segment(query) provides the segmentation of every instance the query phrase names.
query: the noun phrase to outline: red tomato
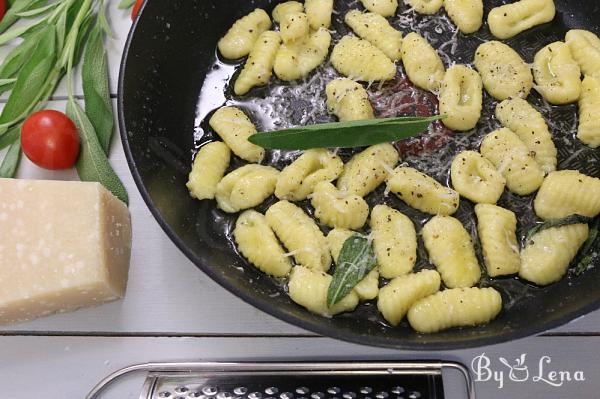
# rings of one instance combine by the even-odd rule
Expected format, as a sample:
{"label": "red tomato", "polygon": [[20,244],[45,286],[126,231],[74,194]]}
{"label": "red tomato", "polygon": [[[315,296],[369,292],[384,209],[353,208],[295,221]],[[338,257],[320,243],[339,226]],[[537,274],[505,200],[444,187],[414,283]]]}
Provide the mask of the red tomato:
{"label": "red tomato", "polygon": [[26,119],[21,129],[21,143],[23,151],[28,158],[34,163],[42,168],[54,170],[59,169],[66,169],[73,166],[78,156],[80,145],[80,141],[75,123],[62,112],[53,110],[43,110],[32,114]]}
{"label": "red tomato", "polygon": [[[137,0],[135,4],[132,9],[131,17],[132,21],[135,20],[136,17],[143,2],[143,0]],[[3,0],[0,0],[1,1]]]}
{"label": "red tomato", "polygon": [[5,14],[6,10],[6,0],[0,0],[0,20],[2,20]]}

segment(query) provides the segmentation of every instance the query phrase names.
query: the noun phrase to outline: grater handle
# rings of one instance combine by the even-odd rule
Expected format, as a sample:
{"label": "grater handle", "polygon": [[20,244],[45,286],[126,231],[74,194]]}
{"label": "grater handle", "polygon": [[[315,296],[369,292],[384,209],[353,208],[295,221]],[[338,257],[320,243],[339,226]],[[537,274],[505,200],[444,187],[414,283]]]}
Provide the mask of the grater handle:
{"label": "grater handle", "polygon": [[464,379],[467,389],[467,399],[476,399],[474,382],[466,366],[459,362],[447,361],[420,362],[396,362],[334,363],[330,362],[308,363],[244,363],[222,362],[154,362],[135,364],[120,369],[110,374],[102,380],[86,395],[85,399],[99,399],[102,392],[110,385],[125,375],[140,372],[148,373],[140,399],[147,399],[146,393],[150,391],[156,378],[162,374],[173,373],[187,373],[213,371],[218,372],[228,372],[260,371],[265,372],[285,369],[291,371],[329,371],[333,370],[346,371],[360,371],[364,372],[382,370],[394,370],[394,372],[407,373],[413,372],[418,373],[437,372],[441,373],[443,369],[452,369],[460,372]]}

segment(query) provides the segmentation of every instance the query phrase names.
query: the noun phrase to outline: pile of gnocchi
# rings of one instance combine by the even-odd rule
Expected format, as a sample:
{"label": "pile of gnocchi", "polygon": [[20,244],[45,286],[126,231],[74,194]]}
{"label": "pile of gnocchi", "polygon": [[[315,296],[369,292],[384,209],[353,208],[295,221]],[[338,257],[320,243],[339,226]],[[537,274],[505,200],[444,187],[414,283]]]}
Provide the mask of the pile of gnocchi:
{"label": "pile of gnocchi", "polygon": [[[557,170],[557,150],[546,119],[527,99],[533,88],[549,105],[579,104],[577,139],[594,149],[600,145],[600,40],[592,31],[570,30],[564,40],[541,47],[531,65],[503,41],[555,18],[554,0],[522,0],[494,8],[488,14],[487,27],[498,40],[484,41],[474,52],[472,65],[455,64],[446,68],[437,50],[419,32],[401,32],[390,23],[399,6],[397,0],[361,0],[362,8],[349,10],[342,18],[351,31],[332,45],[331,24],[334,0],[308,0],[279,2],[270,14],[259,8],[235,22],[218,44],[219,55],[232,61],[248,57],[231,82],[235,96],[244,96],[275,78],[285,83],[309,77],[327,58],[340,76],[328,82],[323,95],[329,112],[342,122],[376,117],[365,84],[394,80],[401,67],[413,86],[437,95],[443,124],[457,135],[475,129],[481,119],[484,91],[495,100],[495,115],[502,127],[483,135],[479,148],[460,151],[451,162],[447,184],[403,162],[393,143],[383,143],[357,150],[346,163],[335,149],[307,149],[281,169],[263,163],[266,150],[247,141],[258,129],[243,108],[223,105],[210,116],[209,126],[222,141],[210,141],[201,146],[195,157],[187,186],[193,198],[215,201],[221,211],[238,215],[233,235],[239,253],[263,273],[286,280],[290,299],[314,313],[327,317],[354,310],[362,301],[376,301],[378,310],[389,324],[395,327],[405,319],[419,333],[432,333],[451,328],[486,324],[502,311],[502,295],[493,285],[494,278],[516,275],[521,279],[541,287],[561,280],[590,234],[587,222],[567,224],[540,230],[520,245],[515,212],[496,204],[505,191],[517,196],[532,196],[535,215],[544,222],[576,215],[593,218],[600,214],[600,179],[574,170]],[[378,263],[343,299],[332,306],[327,305],[327,292],[332,279],[330,271],[347,239],[358,232],[369,237]],[[416,13],[431,15],[442,9],[465,36],[481,30],[484,15],[482,0],[404,0]],[[428,216],[423,225],[386,203],[369,204],[366,198],[382,185],[406,205]],[[475,238],[455,215],[464,199],[472,203],[477,222]],[[416,270],[420,238],[432,266]],[[254,209],[273,196],[278,200],[262,214]],[[246,163],[229,171],[233,155]],[[482,249],[483,269],[476,252],[476,242]],[[492,279],[482,285],[483,275]]]}

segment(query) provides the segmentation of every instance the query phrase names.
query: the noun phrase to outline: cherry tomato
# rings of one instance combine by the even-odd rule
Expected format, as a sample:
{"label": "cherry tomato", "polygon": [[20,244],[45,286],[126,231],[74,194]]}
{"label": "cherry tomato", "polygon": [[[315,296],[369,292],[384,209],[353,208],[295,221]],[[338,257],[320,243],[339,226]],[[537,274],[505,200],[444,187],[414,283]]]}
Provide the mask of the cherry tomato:
{"label": "cherry tomato", "polygon": [[143,0],[137,0],[135,4],[132,9],[131,17],[132,21],[135,20],[136,17],[143,2]]}
{"label": "cherry tomato", "polygon": [[0,21],[2,20],[5,14],[6,10],[6,0],[0,0]]}
{"label": "cherry tomato", "polygon": [[31,114],[25,121],[21,129],[21,143],[23,151],[28,158],[34,163],[42,168],[54,170],[59,169],[66,169],[73,166],[78,156],[80,145],[80,141],[76,126],[70,118],[60,111],[50,110],[44,110]]}

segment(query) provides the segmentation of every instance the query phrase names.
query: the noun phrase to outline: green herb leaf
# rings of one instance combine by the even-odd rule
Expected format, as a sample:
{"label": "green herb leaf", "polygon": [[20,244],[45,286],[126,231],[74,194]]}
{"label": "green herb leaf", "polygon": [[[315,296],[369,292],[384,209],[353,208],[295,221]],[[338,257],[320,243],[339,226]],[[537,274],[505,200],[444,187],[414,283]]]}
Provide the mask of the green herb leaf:
{"label": "green herb leaf", "polygon": [[76,168],[82,181],[94,181],[102,184],[117,197],[128,204],[128,197],[126,189],[112,168],[98,140],[93,126],[83,110],[73,97],[70,97],[67,104],[67,115],[73,120],[77,127],[81,140],[81,148],[79,157],[76,164]]}
{"label": "green herb leaf", "polygon": [[0,124],[11,123],[24,117],[32,107],[36,105],[37,101],[40,97],[43,88],[46,84],[50,73],[54,65],[55,57],[55,28],[47,25],[31,57],[23,66],[18,75],[17,80],[5,106],[0,116]]}
{"label": "green herb leaf", "polygon": [[292,149],[301,150],[313,148],[336,147],[342,148],[361,147],[386,142],[391,142],[410,137],[424,131],[430,123],[442,118],[442,116],[434,116],[430,117],[404,117],[329,123],[297,127],[277,131],[254,134],[247,139],[251,142],[267,149]]}
{"label": "green herb leaf", "polygon": [[20,141],[16,140],[10,147],[4,158],[3,162],[0,166],[0,177],[7,178],[12,178],[16,171],[19,162],[21,150]]}
{"label": "green herb leaf", "polygon": [[20,133],[22,124],[19,124],[12,127],[5,133],[1,135],[0,136],[0,150],[1,150],[11,145],[17,140],[20,138]]}
{"label": "green herb leaf", "polygon": [[14,82],[15,83],[17,79],[15,78],[10,78],[8,79],[0,79],[0,93],[11,90],[14,86]]}
{"label": "green herb leaf", "polygon": [[26,18],[38,16],[42,14],[44,14],[56,7],[59,3],[57,2],[55,3],[51,3],[51,4],[40,7],[25,11],[19,12],[15,14],[17,17]]}
{"label": "green herb leaf", "polygon": [[125,9],[130,8],[135,4],[136,0],[121,0],[121,1],[118,6],[119,9]]}
{"label": "green herb leaf", "polygon": [[600,218],[596,218],[589,226],[589,233],[588,237],[586,241],[580,250],[577,261],[575,263],[575,267],[574,272],[577,277],[587,270],[591,262],[595,255],[593,251],[597,239],[599,235]]}
{"label": "green herb leaf", "polygon": [[535,226],[526,233],[525,244],[536,234],[544,230],[555,227],[559,227],[574,224],[584,223],[587,224],[591,222],[592,218],[587,217],[580,215],[577,214],[566,217],[566,218],[550,220]]}
{"label": "green herb leaf", "polygon": [[32,30],[36,27],[43,23],[43,20],[31,24],[17,27],[0,34],[0,45],[3,45],[18,37],[25,35],[28,32]]}
{"label": "green herb leaf", "polygon": [[354,234],[345,241],[340,252],[332,280],[327,293],[327,300],[328,306],[332,306],[344,298],[375,266],[377,262],[371,243],[368,238],[358,234]]}
{"label": "green herb leaf", "polygon": [[23,65],[30,58],[38,43],[43,31],[37,31],[25,38],[23,42],[11,50],[5,58],[0,67],[0,78],[5,79],[12,78],[16,76]]}
{"label": "green herb leaf", "polygon": [[39,0],[15,0],[10,6],[6,12],[4,16],[0,22],[0,32],[4,32],[11,26],[19,19],[18,14],[25,11],[35,8],[39,5],[41,5]]}
{"label": "green herb leaf", "polygon": [[89,37],[85,50],[82,71],[83,88],[85,104],[85,111],[96,132],[99,141],[105,154],[108,155],[114,126],[114,118],[112,104],[110,97],[108,64],[106,53],[104,49],[103,42],[102,30],[100,26],[96,24]]}

